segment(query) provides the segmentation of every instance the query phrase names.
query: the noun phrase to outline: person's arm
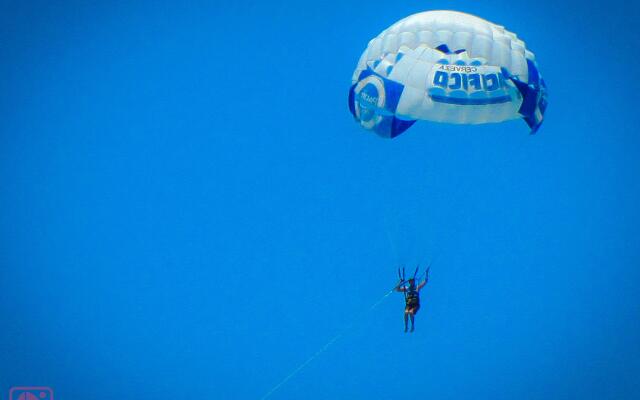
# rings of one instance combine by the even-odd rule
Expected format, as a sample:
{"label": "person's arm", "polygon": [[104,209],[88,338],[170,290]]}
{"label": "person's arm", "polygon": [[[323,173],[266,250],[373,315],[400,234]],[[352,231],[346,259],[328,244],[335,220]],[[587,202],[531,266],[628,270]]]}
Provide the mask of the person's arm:
{"label": "person's arm", "polygon": [[427,268],[425,276],[424,281],[418,285],[417,289],[418,291],[424,287],[428,282],[429,278],[429,269],[431,268]]}
{"label": "person's arm", "polygon": [[404,292],[406,289],[402,286],[405,281],[404,280],[404,267],[398,267],[398,275],[399,279],[398,283],[394,289],[395,291],[400,292]]}

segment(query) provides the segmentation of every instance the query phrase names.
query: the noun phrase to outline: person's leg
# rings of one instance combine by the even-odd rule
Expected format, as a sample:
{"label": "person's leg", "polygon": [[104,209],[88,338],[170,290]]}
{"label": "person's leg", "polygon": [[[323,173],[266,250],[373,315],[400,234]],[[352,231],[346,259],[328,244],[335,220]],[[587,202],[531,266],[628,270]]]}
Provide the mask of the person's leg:
{"label": "person's leg", "polygon": [[413,309],[411,313],[410,312],[411,326],[411,332],[415,331],[414,330],[414,314]]}
{"label": "person's leg", "polygon": [[408,326],[408,310],[405,309],[404,316],[404,321],[405,333],[407,332]]}

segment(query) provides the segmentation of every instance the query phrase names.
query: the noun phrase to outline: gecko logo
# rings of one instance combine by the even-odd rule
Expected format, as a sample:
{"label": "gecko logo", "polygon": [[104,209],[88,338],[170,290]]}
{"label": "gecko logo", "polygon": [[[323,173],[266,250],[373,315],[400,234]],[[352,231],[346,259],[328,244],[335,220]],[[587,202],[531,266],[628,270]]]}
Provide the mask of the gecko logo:
{"label": "gecko logo", "polygon": [[9,400],[53,400],[53,390],[48,387],[14,387],[10,389],[9,396]]}
{"label": "gecko logo", "polygon": [[384,85],[383,81],[378,77],[374,75],[369,75],[358,83],[355,88],[356,101],[355,102],[355,109],[356,115],[362,126],[368,129],[374,128],[382,119],[382,115],[380,115],[380,111],[384,108],[386,100]]}

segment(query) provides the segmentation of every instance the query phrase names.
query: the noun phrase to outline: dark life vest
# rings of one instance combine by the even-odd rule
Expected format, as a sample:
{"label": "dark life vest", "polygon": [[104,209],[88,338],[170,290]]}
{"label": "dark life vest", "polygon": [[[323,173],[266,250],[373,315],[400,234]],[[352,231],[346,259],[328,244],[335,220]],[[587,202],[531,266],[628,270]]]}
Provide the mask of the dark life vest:
{"label": "dark life vest", "polygon": [[409,287],[405,293],[405,297],[406,303],[419,303],[419,293],[416,287],[415,286],[413,287]]}

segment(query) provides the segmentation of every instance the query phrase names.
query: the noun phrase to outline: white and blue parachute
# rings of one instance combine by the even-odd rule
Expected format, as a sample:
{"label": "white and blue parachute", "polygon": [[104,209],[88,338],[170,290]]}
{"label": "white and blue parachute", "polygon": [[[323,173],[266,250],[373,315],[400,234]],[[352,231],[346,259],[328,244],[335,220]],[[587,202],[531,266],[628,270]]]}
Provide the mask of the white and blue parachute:
{"label": "white and blue parachute", "polygon": [[469,14],[453,11],[429,11],[412,15],[397,22],[370,41],[355,69],[349,94],[349,107],[356,120],[364,127],[384,137],[392,138],[407,130],[417,119],[459,124],[495,123],[523,117],[534,134],[541,124],[547,104],[546,87],[537,67],[534,54],[526,48],[524,42],[503,27]]}

